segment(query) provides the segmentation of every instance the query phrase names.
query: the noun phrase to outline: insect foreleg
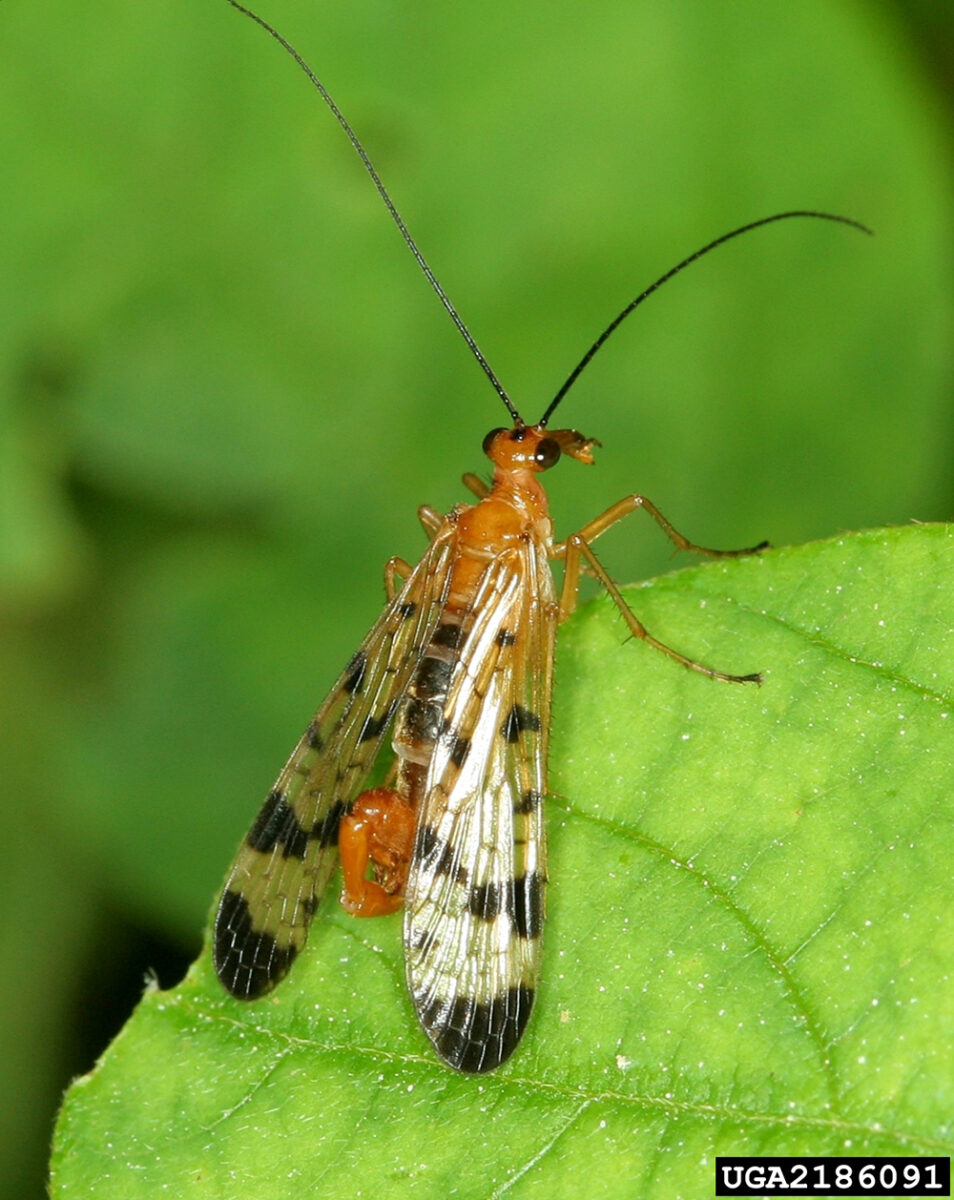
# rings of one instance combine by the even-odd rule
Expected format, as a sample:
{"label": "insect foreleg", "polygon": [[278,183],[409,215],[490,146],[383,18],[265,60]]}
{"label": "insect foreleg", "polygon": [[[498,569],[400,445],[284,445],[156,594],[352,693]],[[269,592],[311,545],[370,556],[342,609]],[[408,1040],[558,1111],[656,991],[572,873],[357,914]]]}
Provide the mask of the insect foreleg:
{"label": "insect foreleg", "polygon": [[[341,898],[341,905],[353,915],[370,917],[393,913],[401,907],[414,839],[415,817],[413,809],[392,788],[377,787],[360,794],[347,815],[343,817],[339,829],[339,844],[344,886]],[[373,869],[374,879],[366,878],[369,864]]]}
{"label": "insect foreleg", "polygon": [[[768,547],[769,543],[764,541],[753,547],[733,550],[722,550],[704,547],[693,543],[678,531],[648,498],[640,494],[632,494],[622,499],[586,525],[576,535],[588,546],[610,528],[631,513],[639,510],[646,511],[678,549],[713,557],[737,557],[760,552]],[[571,538],[554,546],[555,557],[562,557]]]}
{"label": "insect foreleg", "polygon": [[616,585],[601,564],[581,532],[573,535],[563,543],[565,564],[565,571],[560,603],[560,620],[566,617],[575,609],[581,568],[584,564],[606,590],[619,610],[632,634],[688,668],[712,678],[730,682],[761,682],[760,674],[734,675],[714,670],[687,657],[653,637],[628,606]]}
{"label": "insect foreleg", "polygon": [[478,499],[482,499],[489,495],[491,490],[490,486],[483,481],[480,477],[472,473],[468,472],[462,476],[462,482]]}

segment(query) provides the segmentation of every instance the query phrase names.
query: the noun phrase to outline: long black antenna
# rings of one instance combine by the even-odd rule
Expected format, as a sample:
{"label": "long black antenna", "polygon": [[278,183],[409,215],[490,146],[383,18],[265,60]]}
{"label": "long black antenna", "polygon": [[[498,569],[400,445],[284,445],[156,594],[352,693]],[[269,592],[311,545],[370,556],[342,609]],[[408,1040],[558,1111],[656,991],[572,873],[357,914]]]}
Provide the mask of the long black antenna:
{"label": "long black antenna", "polygon": [[871,236],[872,230],[855,220],[840,215],[808,210],[794,210],[779,213],[750,222],[722,235],[691,254],[666,272],[628,304],[603,331],[590,347],[562,385],[540,419],[539,425],[544,427],[563,398],[601,347],[626,318],[646,299],[685,268],[724,243],[759,227],[790,218],[813,218],[845,224]]}
{"label": "long black antenna", "polygon": [[516,424],[523,425],[522,418],[451,301],[441,286],[409,231],[361,142],[329,93],[307,63],[289,42],[265,20],[236,0],[227,0],[230,5],[251,19],[269,34],[294,60],[318,92],[349,139],[403,238],[425,276]]}

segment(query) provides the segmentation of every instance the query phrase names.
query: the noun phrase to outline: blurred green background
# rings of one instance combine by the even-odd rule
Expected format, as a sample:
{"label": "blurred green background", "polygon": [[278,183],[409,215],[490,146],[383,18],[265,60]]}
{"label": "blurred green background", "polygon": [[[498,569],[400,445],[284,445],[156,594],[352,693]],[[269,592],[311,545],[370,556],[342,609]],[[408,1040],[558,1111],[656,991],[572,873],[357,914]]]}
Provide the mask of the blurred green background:
{"label": "blurred green background", "polygon": [[[8,0],[0,8],[0,782],[8,851],[0,924],[6,985],[0,993],[0,1194],[39,1197],[49,1124],[62,1086],[90,1065],[131,1009],[149,967],[169,986],[198,949],[204,920],[236,844],[305,722],[381,606],[384,560],[421,552],[416,504],[447,508],[463,497],[460,472],[483,469],[480,439],[506,415],[408,256],[343,136],[287,56],[222,0],[124,3]],[[592,471],[568,464],[550,478],[557,530],[567,533],[630,490],[643,490],[692,538],[711,545],[792,542],[875,524],[949,518],[952,510],[952,13],[948,5],[819,1],[784,5],[728,5],[687,0],[456,5],[270,0],[261,9],[314,65],[361,135],[430,262],[527,419],[535,419],[596,333],[636,292],[689,251],[737,224],[789,207],[815,207],[852,215],[877,229],[875,240],[820,222],[784,223],[732,244],[680,276],[618,333],[563,404],[562,418],[605,444]],[[668,569],[672,556],[658,532],[634,522],[606,539],[603,561],[623,581]]]}

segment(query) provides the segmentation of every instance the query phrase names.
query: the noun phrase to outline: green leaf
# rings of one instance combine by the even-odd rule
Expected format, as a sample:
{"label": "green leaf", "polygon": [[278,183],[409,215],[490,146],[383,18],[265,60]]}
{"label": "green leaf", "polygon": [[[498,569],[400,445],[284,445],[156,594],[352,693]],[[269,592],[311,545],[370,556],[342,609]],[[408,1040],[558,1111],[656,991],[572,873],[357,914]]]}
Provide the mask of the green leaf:
{"label": "green leaf", "polygon": [[524,1042],[504,1069],[483,1079],[456,1075],[433,1058],[415,1022],[403,983],[399,918],[355,922],[326,900],[305,954],[272,998],[246,1005],[224,996],[204,954],[185,982],[171,992],[152,991],[92,1074],[74,1084],[62,1112],[54,1155],[54,1196],[247,1196],[412,1194],[416,1197],[579,1196],[640,1197],[663,1200],[711,1193],[715,1154],[951,1154],[954,1101],[954,878],[954,530],[924,526],[873,532],[686,570],[626,591],[628,600],[656,637],[709,664],[733,672],[763,671],[762,687],[721,684],[687,671],[649,647],[626,639],[620,618],[606,597],[587,606],[561,631],[553,725],[549,919],[538,1008]]}

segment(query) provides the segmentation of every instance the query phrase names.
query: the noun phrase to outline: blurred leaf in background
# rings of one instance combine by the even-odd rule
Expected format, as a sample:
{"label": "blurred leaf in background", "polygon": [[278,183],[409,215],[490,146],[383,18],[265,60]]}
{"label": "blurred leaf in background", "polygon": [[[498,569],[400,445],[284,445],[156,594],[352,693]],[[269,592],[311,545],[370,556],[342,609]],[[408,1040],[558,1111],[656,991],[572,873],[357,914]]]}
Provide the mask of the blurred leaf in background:
{"label": "blurred leaf in background", "polygon": [[[303,724],[379,608],[383,561],[420,552],[415,504],[449,507],[461,497],[460,472],[482,468],[479,440],[503,413],[399,241],[346,142],[290,60],[222,1],[84,5],[8,0],[0,9],[0,160],[4,165],[0,266],[0,706],[11,879],[2,916],[4,961],[18,964],[18,990],[0,1001],[11,1048],[2,1061],[22,1099],[0,1133],[0,1177],[24,1197],[35,1178],[57,1089],[104,1044],[94,1013],[130,1005],[143,965],[192,948],[234,846]],[[951,97],[941,88],[951,32],[920,5],[912,36],[894,8],[817,0],[800,6],[702,6],[687,0],[558,8],[538,2],[415,9],[366,0],[344,6],[272,0],[264,12],[312,62],[361,134],[423,249],[519,406],[535,418],[594,335],[642,287],[685,254],[735,224],[793,206],[842,211],[875,227],[876,240],[811,222],[765,229],[700,263],[661,293],[609,344],[564,404],[565,420],[605,442],[596,468],[553,477],[554,517],[564,533],[636,487],[703,544],[792,543],[847,528],[951,515]],[[666,568],[669,549],[633,526],[606,541],[606,565],[623,580]],[[154,939],[125,970],[119,960],[135,932]]]}

